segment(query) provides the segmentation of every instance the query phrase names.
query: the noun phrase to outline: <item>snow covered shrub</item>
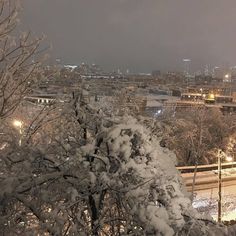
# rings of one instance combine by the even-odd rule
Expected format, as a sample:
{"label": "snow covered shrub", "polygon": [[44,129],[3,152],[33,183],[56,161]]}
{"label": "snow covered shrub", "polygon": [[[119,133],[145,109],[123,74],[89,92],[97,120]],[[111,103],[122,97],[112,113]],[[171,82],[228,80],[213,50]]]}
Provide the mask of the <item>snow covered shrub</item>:
{"label": "snow covered shrub", "polygon": [[73,135],[68,127],[62,137],[63,143],[56,141],[58,146],[54,145],[50,150],[49,146],[53,145],[53,141],[45,148],[44,152],[28,146],[22,147],[14,153],[10,152],[11,157],[6,154],[6,160],[10,160],[4,173],[0,180],[1,190],[0,198],[1,204],[1,213],[0,222],[2,231],[7,235],[14,235],[14,231],[21,235],[138,235],[161,235],[165,236],[178,235],[197,235],[196,232],[203,232],[203,235],[213,235],[209,232],[216,232],[221,229],[209,219],[202,219],[192,207],[189,199],[185,194],[180,178],[175,166],[173,153],[161,147],[158,140],[151,136],[149,131],[132,118],[128,117],[120,121],[109,121],[94,133],[90,132],[90,136],[85,143],[75,139],[84,139],[84,135],[66,138],[66,133]]}
{"label": "snow covered shrub", "polygon": [[222,230],[210,220],[202,217],[191,207],[191,203],[183,188],[180,176],[175,167],[175,154],[160,146],[160,141],[147,129],[135,119],[130,117],[116,118],[105,117],[88,105],[81,105],[75,102],[71,108],[66,110],[59,119],[60,122],[53,122],[50,129],[44,130],[46,138],[50,132],[50,142],[43,143],[38,150],[36,146],[25,143],[13,152],[8,152],[8,146],[4,151],[4,174],[0,176],[1,191],[0,196],[0,227],[4,235],[51,235],[55,236],[68,235],[91,235],[95,236],[112,235],[151,235],[155,236],[188,235],[212,235],[211,232],[215,232],[219,235],[223,235]]}
{"label": "snow covered shrub", "polygon": [[[93,145],[89,144],[81,149],[84,150],[83,156],[89,156],[94,158],[92,162],[90,158],[83,164],[88,168],[88,172],[91,177],[90,181],[93,185],[95,194],[91,196],[97,203],[101,202],[101,198],[103,191],[103,204],[102,208],[94,204],[91,210],[95,207],[97,214],[95,220],[96,228],[106,232],[110,235],[122,234],[145,235],[174,235],[175,231],[182,227],[185,223],[184,215],[191,215],[194,211],[190,211],[191,207],[191,202],[185,195],[181,185],[181,181],[175,166],[173,153],[160,147],[159,141],[150,136],[148,131],[133,119],[130,118],[120,124],[116,125],[104,130],[98,137],[103,140],[98,148],[96,141]],[[95,156],[94,150],[98,150]]]}

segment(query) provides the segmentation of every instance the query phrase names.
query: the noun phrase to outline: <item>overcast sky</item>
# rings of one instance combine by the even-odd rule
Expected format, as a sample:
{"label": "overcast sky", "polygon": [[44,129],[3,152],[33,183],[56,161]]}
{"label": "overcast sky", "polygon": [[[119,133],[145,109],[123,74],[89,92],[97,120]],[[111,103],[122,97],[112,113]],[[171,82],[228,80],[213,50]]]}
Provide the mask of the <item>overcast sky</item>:
{"label": "overcast sky", "polygon": [[171,69],[177,69],[181,70],[183,58],[190,58],[192,62],[192,69],[203,68],[205,64],[217,66],[228,64],[232,65],[236,64],[236,0],[23,0],[23,12],[22,23],[26,29],[30,29],[38,34],[43,33],[47,35],[47,40],[53,44],[52,59],[59,58],[65,63],[76,64],[83,62],[101,64],[105,69],[128,68],[132,71],[141,72],[146,72],[156,69],[166,70]]}

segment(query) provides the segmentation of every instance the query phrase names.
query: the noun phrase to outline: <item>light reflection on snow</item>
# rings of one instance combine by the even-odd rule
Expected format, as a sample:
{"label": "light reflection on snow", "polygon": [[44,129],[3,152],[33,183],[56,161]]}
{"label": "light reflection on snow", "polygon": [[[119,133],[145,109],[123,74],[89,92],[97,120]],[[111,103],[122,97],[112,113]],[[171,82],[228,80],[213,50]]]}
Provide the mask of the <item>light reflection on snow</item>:
{"label": "light reflection on snow", "polygon": [[[194,208],[198,210],[201,214],[202,213],[210,214],[214,220],[217,220],[218,212],[218,202],[217,198],[198,198],[198,196],[196,196],[192,204]],[[235,204],[236,200],[236,196],[234,195],[227,195],[226,197],[225,195],[222,201],[222,220],[225,221],[235,220],[236,218],[236,206]]]}

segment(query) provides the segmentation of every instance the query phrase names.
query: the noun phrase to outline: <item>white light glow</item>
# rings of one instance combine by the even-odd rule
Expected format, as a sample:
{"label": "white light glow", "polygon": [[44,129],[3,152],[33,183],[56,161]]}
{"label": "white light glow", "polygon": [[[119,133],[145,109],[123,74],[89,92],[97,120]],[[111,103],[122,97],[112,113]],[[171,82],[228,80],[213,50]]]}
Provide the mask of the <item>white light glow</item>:
{"label": "white light glow", "polygon": [[21,128],[23,123],[22,121],[18,120],[14,120],[13,124],[16,128],[17,127]]}

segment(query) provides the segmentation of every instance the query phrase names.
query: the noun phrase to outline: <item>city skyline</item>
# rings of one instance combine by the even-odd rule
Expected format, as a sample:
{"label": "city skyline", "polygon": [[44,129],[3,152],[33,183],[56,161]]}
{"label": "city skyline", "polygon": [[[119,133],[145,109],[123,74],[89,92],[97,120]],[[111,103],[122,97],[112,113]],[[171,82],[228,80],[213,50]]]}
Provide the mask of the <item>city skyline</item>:
{"label": "city skyline", "polygon": [[182,62],[183,58],[191,59],[192,70],[204,69],[206,65],[219,66],[227,64],[236,65],[235,46],[235,33],[233,29],[236,2],[232,0],[220,1],[221,0],[197,1],[181,0],[177,2],[171,1],[156,1],[152,0],[146,1],[128,0],[102,0],[98,1],[90,0],[71,0],[65,1],[61,0],[55,1],[38,0],[38,1],[23,0],[22,5],[24,10],[22,14],[22,24],[27,26],[23,29],[30,29],[38,35],[44,33],[47,37],[47,41],[53,45],[51,53],[51,61],[59,58],[67,64],[79,64],[83,62],[99,64],[106,69],[111,70],[119,68],[137,72],[148,72],[155,69],[166,70],[182,70]]}

